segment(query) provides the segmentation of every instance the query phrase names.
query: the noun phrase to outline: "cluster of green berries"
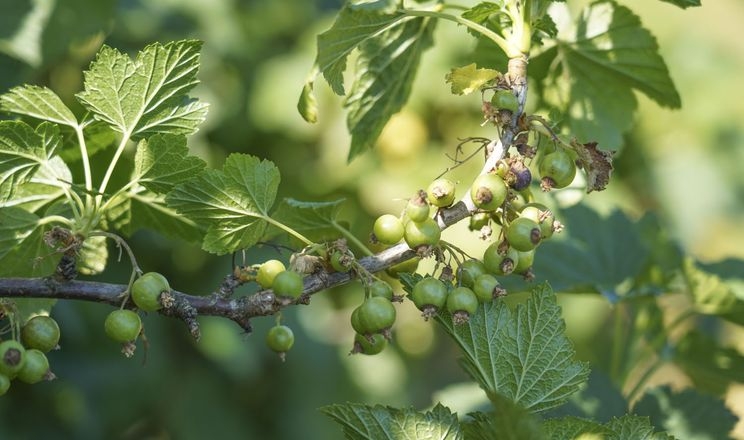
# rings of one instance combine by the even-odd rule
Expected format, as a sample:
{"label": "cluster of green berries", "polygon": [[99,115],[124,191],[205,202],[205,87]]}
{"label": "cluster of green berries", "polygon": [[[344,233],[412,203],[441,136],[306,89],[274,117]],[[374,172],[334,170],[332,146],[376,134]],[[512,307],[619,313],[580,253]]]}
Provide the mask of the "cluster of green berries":
{"label": "cluster of green berries", "polygon": [[[130,298],[139,310],[147,312],[159,311],[170,298],[171,289],[168,281],[162,274],[155,272],[148,272],[137,278],[131,286]],[[127,356],[131,356],[135,347],[134,343],[139,336],[143,329],[141,318],[137,312],[127,309],[118,309],[108,314],[104,323],[104,329],[107,336],[117,342],[124,344],[123,353]]]}
{"label": "cluster of green berries", "polygon": [[0,342],[0,395],[4,395],[9,389],[13,380],[18,380],[25,383],[32,384],[45,380],[51,380],[55,378],[49,367],[49,362],[45,354],[51,350],[57,348],[60,337],[60,330],[56,321],[48,316],[39,315],[31,318],[22,326],[20,334],[20,341],[11,339]]}
{"label": "cluster of green berries", "polygon": [[392,286],[385,281],[377,279],[367,285],[367,295],[364,301],[351,312],[351,325],[356,333],[351,354],[358,353],[372,355],[380,353],[386,346],[388,341],[391,337],[391,329],[396,319],[397,313],[392,301],[398,300],[394,296]]}

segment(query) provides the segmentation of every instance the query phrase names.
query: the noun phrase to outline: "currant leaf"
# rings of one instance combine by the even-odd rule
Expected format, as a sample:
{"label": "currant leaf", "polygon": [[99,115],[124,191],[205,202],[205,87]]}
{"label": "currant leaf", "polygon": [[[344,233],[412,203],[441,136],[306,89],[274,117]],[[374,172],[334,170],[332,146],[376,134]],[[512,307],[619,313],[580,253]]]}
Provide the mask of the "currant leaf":
{"label": "currant leaf", "polygon": [[446,82],[451,83],[451,92],[456,95],[466,95],[475,91],[492,80],[501,76],[499,72],[493,69],[477,68],[475,62],[459,68],[453,68],[445,77]]}
{"label": "currant leaf", "polygon": [[[347,95],[345,105],[349,110],[347,124],[352,137],[349,160],[371,147],[392,115],[400,110],[410,94],[413,80],[423,51],[432,45],[432,34],[436,20],[426,17],[413,17],[391,12],[387,6],[393,3],[385,1],[372,4],[348,4],[342,8],[331,28],[318,36],[318,51],[313,71],[304,87],[297,108],[306,120],[313,123],[317,118],[317,110],[312,93],[315,78],[320,72],[337,95]],[[348,57],[355,50],[359,51],[352,88],[347,94],[343,81],[343,74],[346,70]]]}
{"label": "currant leaf", "polygon": [[307,202],[290,198],[286,198],[281,201],[276,210],[272,215],[274,219],[292,228],[312,240],[325,241],[338,237],[340,230],[347,229],[338,218],[345,199],[325,202]]}
{"label": "currant leaf", "polygon": [[632,407],[635,413],[648,416],[652,425],[665,429],[671,434],[681,439],[703,438],[714,439],[727,439],[739,419],[726,406],[724,402],[711,396],[703,394],[692,388],[685,389],[676,393],[668,386],[649,389],[640,400]]}
{"label": "currant leaf", "polygon": [[6,112],[21,115],[52,122],[73,127],[78,125],[77,121],[73,113],[51,89],[32,85],[24,85],[12,89],[8,92],[0,96],[0,110]]}
{"label": "currant leaf", "polygon": [[274,202],[280,179],[280,173],[273,163],[253,156],[241,154],[232,154],[227,159],[222,170],[208,169],[191,179],[176,186],[166,197],[167,204],[207,230],[202,247],[211,253],[224,254],[255,245],[264,234],[267,228],[270,209]]}
{"label": "currant leaf", "polygon": [[164,194],[170,191],[176,185],[187,180],[200,172],[205,168],[206,164],[203,160],[195,156],[190,156],[186,144],[186,137],[182,135],[164,134],[157,134],[142,140],[138,143],[135,158],[135,164],[133,180],[137,180],[141,185],[153,192]]}
{"label": "currant leaf", "polygon": [[456,414],[438,403],[431,411],[419,412],[412,409],[399,409],[377,405],[373,406],[350,403],[342,405],[338,404],[323,407],[319,410],[342,426],[346,438],[350,440],[396,440],[405,438],[416,439],[445,440],[461,440],[463,437]]}
{"label": "currant leaf", "polygon": [[157,133],[192,134],[206,117],[207,105],[185,95],[198,83],[197,75],[201,42],[194,40],[185,40],[165,44],[155,43],[144,48],[134,60],[110,47],[102,46],[89,70],[85,72],[84,90],[76,95],[81,102],[96,118],[109,124],[118,131],[137,139]]}
{"label": "currant leaf", "polygon": [[[575,35],[569,40],[557,40],[557,51],[548,51],[545,56],[555,57],[545,90],[549,93],[546,97],[550,103],[566,111],[570,117],[568,121],[572,134],[579,139],[591,139],[609,148],[615,149],[623,145],[622,134],[630,128],[637,105],[633,90],[640,91],[660,105],[673,108],[680,108],[681,99],[669,75],[667,67],[659,53],[659,48],[655,38],[641,23],[640,19],[631,10],[612,1],[599,1],[589,4],[578,19]],[[570,84],[565,87],[566,79]]]}
{"label": "currant leaf", "polygon": [[570,342],[564,333],[565,327],[553,291],[546,283],[533,290],[531,298],[513,311],[502,301],[487,303],[478,308],[477,312],[471,315],[468,324],[455,326],[446,314],[441,314],[439,320],[464,352],[463,367],[486,392],[492,400],[498,400],[500,395],[532,412],[541,411],[563,404],[586,381],[589,371],[587,365],[573,360],[574,352]]}

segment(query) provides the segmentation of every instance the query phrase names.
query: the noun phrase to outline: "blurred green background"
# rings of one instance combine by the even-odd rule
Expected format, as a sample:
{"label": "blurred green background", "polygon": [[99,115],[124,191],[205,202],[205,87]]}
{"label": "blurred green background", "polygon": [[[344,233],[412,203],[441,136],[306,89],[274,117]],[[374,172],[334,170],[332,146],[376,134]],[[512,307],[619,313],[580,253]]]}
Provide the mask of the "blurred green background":
{"label": "blurred green background", "polygon": [[[230,152],[245,152],[274,161],[283,173],[279,196],[310,200],[347,199],[343,216],[358,237],[366,237],[376,215],[402,210],[402,200],[446,169],[459,137],[494,135],[492,128],[481,126],[479,97],[452,97],[443,77],[474,45],[455,25],[441,24],[436,35],[437,48],[426,53],[409,105],[389,123],[375,150],[346,165],[349,140],[340,100],[319,80],[320,122],[306,125],[294,107],[314,56],[316,34],[329,27],[342,1],[272,0],[6,1],[0,19],[0,91],[25,82],[48,85],[68,101],[82,86],[82,73],[102,42],[132,54],[150,42],[192,38],[205,40],[199,86],[194,94],[211,104],[208,119],[190,142],[191,150],[217,167]],[[102,324],[109,307],[69,302],[58,304],[52,312],[62,327],[62,350],[49,354],[58,381],[34,386],[16,384],[0,401],[0,438],[149,439],[342,439],[337,427],[317,411],[318,406],[349,401],[427,408],[436,399],[458,411],[472,409],[481,399],[456,363],[457,350],[435,326],[423,322],[410,304],[401,307],[394,344],[378,357],[347,356],[352,334],[347,318],[363,293],[353,284],[314,297],[311,305],[284,312],[284,322],[295,328],[296,343],[284,364],[262,343],[272,318],[254,320],[255,333],[246,336],[231,321],[201,319],[203,339],[195,344],[181,322],[157,316],[145,317],[149,349],[141,345],[134,359],[125,359],[103,333]],[[744,3],[739,0],[705,1],[703,7],[684,11],[659,1],[625,0],[656,36],[684,102],[682,111],[663,110],[642,96],[636,124],[618,158],[615,177],[609,189],[584,200],[603,213],[619,206],[632,215],[657,211],[670,233],[693,255],[705,261],[744,256],[744,123],[744,45],[739,28],[744,21]],[[216,258],[191,245],[170,242],[144,230],[130,240],[142,268],[166,274],[174,288],[196,294],[210,293],[231,269],[230,257]],[[602,299],[565,298],[567,325],[582,357],[604,343],[593,337],[610,308]],[[105,273],[96,278],[125,283],[130,265],[112,259]],[[265,246],[247,253],[248,262],[287,257]],[[731,388],[727,403],[744,415],[744,386]],[[582,191],[562,191],[561,204],[576,203]],[[465,238],[465,227],[448,229],[447,236]],[[744,353],[744,338],[729,338]],[[663,370],[656,381],[679,375]],[[466,176],[471,169],[462,166],[453,176]],[[17,14],[27,14],[25,22],[10,21]]]}

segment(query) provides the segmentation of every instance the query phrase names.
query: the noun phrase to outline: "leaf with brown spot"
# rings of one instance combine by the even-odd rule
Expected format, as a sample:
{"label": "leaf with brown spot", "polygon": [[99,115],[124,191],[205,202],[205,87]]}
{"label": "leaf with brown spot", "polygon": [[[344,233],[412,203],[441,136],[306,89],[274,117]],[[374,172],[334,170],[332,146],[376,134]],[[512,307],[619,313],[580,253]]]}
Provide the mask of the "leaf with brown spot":
{"label": "leaf with brown spot", "polygon": [[579,143],[575,139],[571,141],[571,145],[578,156],[578,162],[580,167],[586,172],[587,182],[587,194],[595,190],[599,191],[604,190],[609,181],[613,168],[612,161],[614,152],[602,150],[597,148],[597,142],[591,142],[584,144]]}

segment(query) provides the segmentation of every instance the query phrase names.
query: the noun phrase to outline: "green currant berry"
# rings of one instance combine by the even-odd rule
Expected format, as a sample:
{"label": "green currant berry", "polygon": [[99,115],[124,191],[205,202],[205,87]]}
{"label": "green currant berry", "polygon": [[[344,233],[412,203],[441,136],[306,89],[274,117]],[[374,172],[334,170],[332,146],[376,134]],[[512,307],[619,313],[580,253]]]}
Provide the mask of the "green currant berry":
{"label": "green currant berry", "polygon": [[12,377],[20,371],[24,364],[26,351],[20,342],[13,340],[7,340],[0,343],[0,374],[4,375],[8,377]]}
{"label": "green currant berry", "polygon": [[479,175],[474,181],[471,187],[470,195],[476,207],[488,211],[494,211],[506,200],[507,192],[507,188],[502,178],[495,174],[491,173]]}
{"label": "green currant berry", "polygon": [[422,222],[429,218],[430,214],[430,207],[426,200],[426,193],[423,193],[409,200],[406,206],[405,211],[406,215],[411,221],[418,222]]}
{"label": "green currant berry", "polygon": [[388,283],[382,280],[378,280],[373,282],[369,285],[369,292],[371,297],[382,297],[388,300],[392,300],[393,296],[393,290],[392,286]]}
{"label": "green currant berry", "polygon": [[476,312],[478,305],[478,299],[475,293],[469,288],[461,286],[450,291],[447,297],[446,304],[447,309],[453,316],[453,320],[457,325],[468,321],[469,317]]}
{"label": "green currant berry", "polygon": [[32,384],[37,383],[44,379],[49,372],[49,363],[45,354],[39,350],[31,349],[26,351],[26,360],[22,369],[18,372],[17,379],[25,383]]}
{"label": "green currant berry", "polygon": [[458,267],[457,276],[460,284],[467,287],[472,287],[475,280],[479,275],[487,273],[485,265],[479,260],[472,259],[464,262]]}
{"label": "green currant berry", "polygon": [[351,325],[355,332],[360,333],[365,333],[363,332],[367,329],[363,329],[362,324],[359,318],[360,315],[361,305],[360,305],[353,310],[351,315],[350,320]]}
{"label": "green currant berry", "polygon": [[48,316],[40,315],[32,318],[24,325],[21,331],[21,340],[26,348],[37,349],[43,352],[47,352],[57,347],[60,337],[60,330],[56,321]]}
{"label": "green currant berry", "polygon": [[350,271],[352,266],[353,257],[350,255],[337,250],[331,254],[330,259],[330,265],[336,272],[340,272],[344,273]]}
{"label": "green currant berry", "polygon": [[509,247],[503,255],[500,251],[500,244],[495,242],[488,246],[483,255],[483,262],[486,269],[489,273],[497,275],[507,275],[513,272],[514,269],[518,263],[519,254],[517,250]]}
{"label": "green currant berry", "polygon": [[491,217],[490,213],[480,212],[481,213],[476,213],[471,216],[469,222],[469,226],[468,226],[471,231],[480,231],[484,227],[489,225]]}
{"label": "green currant berry", "polygon": [[132,286],[132,299],[139,309],[149,312],[157,310],[161,308],[160,297],[161,293],[170,291],[170,287],[166,278],[162,275],[156,272],[148,272],[137,279]]}
{"label": "green currant berry", "polygon": [[537,203],[530,203],[521,208],[520,217],[525,217],[533,220],[539,225],[541,232],[541,238],[546,239],[552,237],[554,230],[555,217],[551,210],[544,205]]}
{"label": "green currant berry", "polygon": [[517,97],[509,90],[497,89],[491,99],[492,105],[499,109],[507,110],[513,112],[517,112],[519,103]]}
{"label": "green currant berry", "polygon": [[9,389],[10,388],[11,382],[9,378],[5,375],[4,374],[0,374],[0,396],[5,395]]}
{"label": "green currant berry", "polygon": [[257,275],[256,280],[262,288],[266,289],[271,288],[274,280],[277,274],[286,270],[285,266],[282,262],[278,260],[273,259],[265,262],[259,267]]}
{"label": "green currant berry", "polygon": [[303,286],[303,281],[302,276],[298,273],[290,270],[286,270],[276,275],[272,284],[272,289],[274,292],[275,296],[282,298],[297,299],[302,294]]}
{"label": "green currant berry", "polygon": [[448,207],[454,202],[455,196],[455,183],[448,179],[444,178],[439,178],[432,182],[427,189],[427,195],[429,203],[437,207]]}
{"label": "green currant berry", "polygon": [[384,214],[376,219],[373,228],[374,234],[378,241],[384,244],[396,244],[403,238],[404,230],[403,224],[399,218],[390,214]]}
{"label": "green currant berry", "polygon": [[266,337],[266,345],[273,351],[279,353],[284,353],[290,350],[294,343],[294,334],[290,327],[283,325],[276,325],[269,330]]}
{"label": "green currant berry", "polygon": [[374,355],[379,353],[387,346],[387,339],[381,334],[375,334],[371,336],[371,343],[367,336],[357,333],[354,340],[354,345],[351,354],[361,353],[367,355]]}
{"label": "green currant berry", "polygon": [[514,271],[516,273],[521,274],[525,273],[528,269],[532,267],[534,259],[535,251],[534,249],[529,251],[523,252],[519,252],[519,260],[517,265],[515,266]]}
{"label": "green currant berry", "polygon": [[426,277],[414,285],[410,297],[418,309],[422,311],[425,318],[427,319],[434,316],[438,310],[445,306],[447,295],[447,288],[441,280],[433,277]]}
{"label": "green currant berry", "polygon": [[533,249],[541,242],[541,230],[538,224],[534,221],[525,217],[518,217],[509,224],[506,229],[506,238],[510,246],[519,251],[525,252]]}
{"label": "green currant berry", "polygon": [[542,185],[544,189],[559,189],[568,186],[574,179],[576,172],[576,166],[570,155],[561,149],[557,150],[544,156],[540,162],[538,168],[542,181]]}
{"label": "green currant berry", "polygon": [[419,223],[411,221],[406,225],[404,237],[407,244],[412,249],[425,245],[435,245],[439,242],[441,235],[441,230],[435,219],[428,218],[423,222]]}
{"label": "green currant berry", "polygon": [[477,277],[473,286],[473,290],[479,301],[485,303],[492,301],[494,299],[505,295],[505,290],[499,286],[501,285],[496,278],[490,274],[484,274]]}
{"label": "green currant berry", "polygon": [[383,332],[388,329],[394,324],[396,317],[396,311],[391,301],[383,297],[372,297],[365,300],[359,308],[358,317],[359,326],[360,330],[355,329],[359,333],[367,335]]}
{"label": "green currant berry", "polygon": [[396,264],[386,269],[386,273],[391,277],[398,278],[400,273],[412,273],[417,270],[420,259],[419,257],[415,257]]}
{"label": "green currant berry", "polygon": [[124,343],[134,341],[140,333],[142,328],[141,320],[138,314],[130,310],[123,309],[111,312],[107,317],[104,324],[105,333],[112,339],[118,342]]}

